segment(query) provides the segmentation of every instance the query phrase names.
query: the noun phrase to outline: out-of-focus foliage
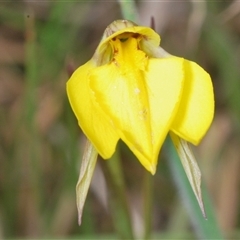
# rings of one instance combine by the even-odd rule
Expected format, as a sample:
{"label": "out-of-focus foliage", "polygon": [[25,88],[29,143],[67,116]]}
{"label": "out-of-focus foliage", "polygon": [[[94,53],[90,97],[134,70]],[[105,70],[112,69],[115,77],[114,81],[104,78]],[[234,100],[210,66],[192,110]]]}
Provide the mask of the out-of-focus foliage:
{"label": "out-of-focus foliage", "polygon": [[[111,215],[105,178],[108,174],[103,175],[104,161],[99,160],[83,214],[83,222],[80,228],[77,224],[77,213],[75,199],[75,191],[83,147],[85,139],[78,126],[66,97],[65,83],[74,69],[88,60],[92,56],[106,26],[114,20],[122,18],[118,3],[113,1],[6,1],[0,3],[0,239],[9,238],[47,238],[110,239],[115,238],[114,221],[120,220]],[[199,147],[194,149],[202,174],[214,203],[215,210],[222,230],[227,239],[240,238],[240,196],[239,192],[240,176],[240,93],[240,2],[236,1],[171,1],[155,2],[141,1],[137,2],[138,24],[150,25],[150,17],[154,17],[156,30],[162,37],[161,46],[173,54],[194,60],[205,68],[212,75],[216,98],[216,115],[210,130]],[[160,238],[194,238],[192,226],[174,185],[167,161],[167,154],[164,150],[160,156],[160,161],[157,172],[153,180],[152,233]],[[142,236],[144,221],[142,216],[143,198],[148,191],[142,184],[145,171],[125,146],[120,142],[120,154],[127,188],[126,193],[130,208],[135,235]]]}

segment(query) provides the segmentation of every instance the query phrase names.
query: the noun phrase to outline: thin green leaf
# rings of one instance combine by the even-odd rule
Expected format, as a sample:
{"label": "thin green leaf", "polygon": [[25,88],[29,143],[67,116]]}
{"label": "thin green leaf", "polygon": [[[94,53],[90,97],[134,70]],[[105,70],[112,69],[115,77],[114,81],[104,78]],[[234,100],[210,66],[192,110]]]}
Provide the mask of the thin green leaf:
{"label": "thin green leaf", "polygon": [[174,178],[175,183],[185,206],[188,211],[191,222],[194,228],[194,230],[197,235],[199,239],[224,239],[216,218],[216,215],[214,207],[209,194],[207,190],[206,185],[202,181],[202,189],[205,202],[205,208],[208,215],[208,219],[207,220],[203,218],[202,213],[198,207],[197,201],[195,201],[195,196],[192,190],[192,188],[187,177],[179,156],[177,152],[176,148],[173,143],[170,139],[170,137],[167,137],[165,146],[167,151],[169,154],[169,160],[168,162],[172,173]]}
{"label": "thin green leaf", "polygon": [[82,213],[86,198],[91,181],[95,167],[97,159],[98,154],[96,150],[92,144],[87,140],[85,147],[85,148],[81,165],[79,178],[76,187],[76,195],[78,214],[78,224],[81,225]]}
{"label": "thin green leaf", "polygon": [[180,158],[182,164],[193,191],[196,197],[204,218],[207,218],[206,215],[202,198],[201,187],[201,173],[196,160],[187,142],[179,137],[173,133],[170,133],[171,138]]}

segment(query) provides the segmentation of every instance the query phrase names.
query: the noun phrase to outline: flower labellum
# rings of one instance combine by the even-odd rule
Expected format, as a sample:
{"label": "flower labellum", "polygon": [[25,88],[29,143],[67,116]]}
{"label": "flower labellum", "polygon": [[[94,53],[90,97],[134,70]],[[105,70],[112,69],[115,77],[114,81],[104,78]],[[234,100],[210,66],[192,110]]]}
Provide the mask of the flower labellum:
{"label": "flower labellum", "polygon": [[104,32],[103,37],[92,58],[74,72],[67,84],[67,92],[71,106],[78,120],[80,127],[102,158],[108,159],[113,155],[119,138],[125,143],[135,155],[144,167],[153,174],[155,173],[160,149],[168,133],[171,132],[187,142],[198,144],[206,133],[212,121],[214,112],[214,97],[211,79],[208,73],[195,63],[169,54],[159,46],[161,37],[152,29],[148,27],[138,26],[133,22],[125,20],[117,20],[108,26]]}

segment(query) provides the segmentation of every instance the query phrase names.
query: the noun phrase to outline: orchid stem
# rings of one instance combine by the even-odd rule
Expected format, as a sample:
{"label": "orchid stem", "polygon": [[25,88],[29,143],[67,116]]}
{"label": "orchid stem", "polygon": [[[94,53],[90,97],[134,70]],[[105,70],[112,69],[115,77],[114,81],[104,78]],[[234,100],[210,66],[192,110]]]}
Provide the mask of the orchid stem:
{"label": "orchid stem", "polygon": [[134,22],[138,22],[138,17],[136,5],[135,1],[131,0],[127,1],[123,0],[118,0],[121,10],[123,18],[127,20],[129,20]]}
{"label": "orchid stem", "polygon": [[144,202],[144,223],[145,227],[144,238],[142,239],[149,240],[151,236],[152,220],[153,201],[153,177],[149,172],[145,172],[144,179],[144,184],[143,188],[144,192],[144,198],[143,196]]}
{"label": "orchid stem", "polygon": [[111,213],[112,211],[113,222],[118,233],[121,239],[134,239],[130,214],[128,207],[126,196],[126,190],[123,173],[118,150],[116,151],[110,160],[108,160],[102,164],[103,168],[105,172],[106,179],[108,179],[110,197]]}
{"label": "orchid stem", "polygon": [[[144,177],[144,184],[143,188],[144,194],[144,222],[145,226],[144,235],[144,239],[148,240],[150,239],[151,229],[151,222],[152,202],[152,190],[153,180],[149,173],[146,173]],[[126,1],[124,0],[118,0],[119,5],[122,13],[123,18],[137,23],[139,20],[137,12],[136,2],[133,0]]]}

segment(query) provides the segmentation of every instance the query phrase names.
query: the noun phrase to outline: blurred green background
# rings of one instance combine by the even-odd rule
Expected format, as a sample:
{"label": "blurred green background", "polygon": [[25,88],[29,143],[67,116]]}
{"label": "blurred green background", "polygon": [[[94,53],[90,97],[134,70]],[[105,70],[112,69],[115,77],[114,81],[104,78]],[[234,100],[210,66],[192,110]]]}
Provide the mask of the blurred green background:
{"label": "blurred green background", "polygon": [[[75,199],[75,186],[77,182],[85,139],[70,108],[66,94],[65,84],[73,70],[91,58],[107,25],[117,19],[123,19],[118,1],[0,1],[0,239],[38,238],[87,239],[117,239],[113,216],[109,203],[107,182],[111,180],[101,171],[105,162],[99,159],[95,175],[91,185],[83,215],[82,227],[77,226],[77,213]],[[150,26],[150,17],[154,17],[156,30],[161,36],[161,46],[171,54],[184,57],[195,61],[206,69],[212,77],[215,92],[216,112],[212,126],[201,144],[193,149],[199,164],[208,193],[212,201],[218,223],[226,239],[240,239],[240,105],[240,1],[136,1],[136,10],[140,25]],[[193,239],[197,238],[192,222],[183,203],[184,199],[180,198],[169,167],[167,151],[165,147],[160,155],[157,173],[153,178],[152,210],[150,216],[152,220],[151,230],[155,239]],[[126,189],[125,191],[131,215],[133,230],[140,237],[143,231],[144,221],[142,212],[144,195],[149,194],[143,184],[145,171],[122,142],[119,147]]]}

